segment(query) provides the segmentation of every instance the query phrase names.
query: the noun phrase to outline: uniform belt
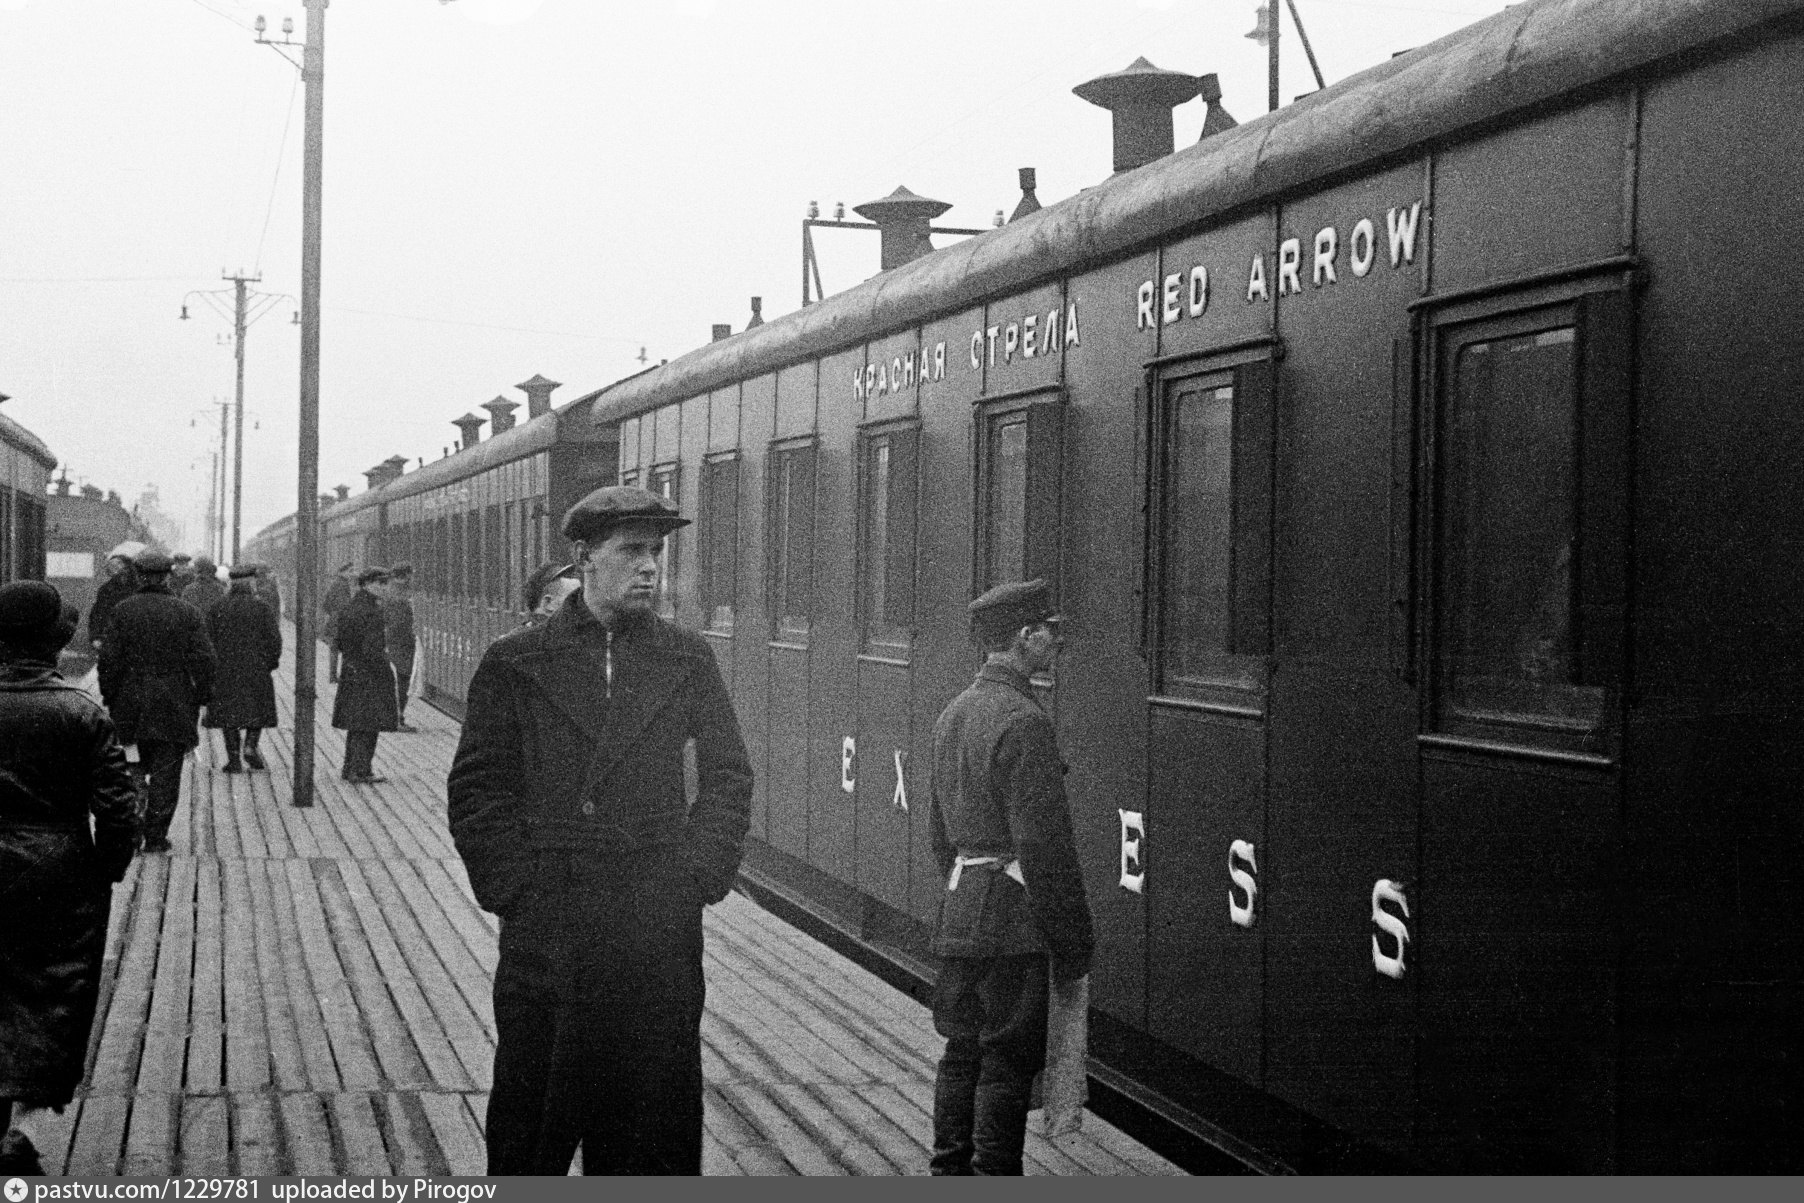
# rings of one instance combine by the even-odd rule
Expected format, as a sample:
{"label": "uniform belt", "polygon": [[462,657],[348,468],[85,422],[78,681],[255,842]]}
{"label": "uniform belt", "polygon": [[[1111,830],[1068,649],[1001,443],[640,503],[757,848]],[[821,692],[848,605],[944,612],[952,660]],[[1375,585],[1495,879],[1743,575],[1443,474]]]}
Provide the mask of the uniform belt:
{"label": "uniform belt", "polygon": [[958,853],[948,881],[947,890],[951,892],[956,890],[961,879],[963,869],[968,866],[996,865],[1001,867],[1001,871],[1025,887],[1024,875],[1018,858],[1006,858],[1000,855],[985,855]]}

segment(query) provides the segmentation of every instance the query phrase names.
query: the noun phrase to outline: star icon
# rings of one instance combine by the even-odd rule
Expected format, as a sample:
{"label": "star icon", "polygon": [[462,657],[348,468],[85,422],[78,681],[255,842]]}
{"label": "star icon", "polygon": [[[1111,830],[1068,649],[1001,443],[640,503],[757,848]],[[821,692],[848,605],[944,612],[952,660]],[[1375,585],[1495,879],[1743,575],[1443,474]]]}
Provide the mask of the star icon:
{"label": "star icon", "polygon": [[21,1178],[15,1177],[7,1181],[4,1188],[5,1198],[11,1203],[21,1203],[28,1195],[28,1186]]}

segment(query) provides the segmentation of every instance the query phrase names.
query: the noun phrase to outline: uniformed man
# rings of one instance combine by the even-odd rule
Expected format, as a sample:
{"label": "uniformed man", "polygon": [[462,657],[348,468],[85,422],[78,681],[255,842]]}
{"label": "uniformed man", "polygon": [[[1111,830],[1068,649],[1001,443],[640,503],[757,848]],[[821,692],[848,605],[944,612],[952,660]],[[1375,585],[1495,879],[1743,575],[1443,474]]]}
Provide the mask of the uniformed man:
{"label": "uniformed man", "polygon": [[166,552],[150,549],[140,552],[133,563],[141,583],[140,590],[114,607],[98,663],[98,681],[122,743],[138,745],[140,774],[146,779],[147,793],[143,850],[148,853],[169,851],[167,834],[178,805],[184,759],[198,743],[200,708],[210,700],[216,666],[215,653],[201,614],[170,591],[171,558]]}
{"label": "uniformed man", "polygon": [[78,626],[80,614],[43,581],[19,581],[0,586],[0,1131],[0,1176],[44,1174],[35,1143],[50,1136],[47,1109],[67,1106],[82,1078],[101,979],[113,883],[121,879],[137,848],[136,789],[109,717],[88,693],[63,680],[56,669],[58,655]]}
{"label": "uniformed man", "polygon": [[417,728],[405,721],[405,713],[415,662],[416,635],[413,610],[410,599],[413,568],[409,563],[400,563],[390,569],[390,591],[381,603],[385,624],[385,639],[389,657],[395,676],[397,707],[397,731],[407,733],[417,732]]}
{"label": "uniformed man", "polygon": [[930,831],[934,853],[948,882],[933,948],[943,961],[932,1004],[936,1029],[948,1040],[935,1082],[933,1174],[1020,1174],[1031,1085],[1045,1058],[1050,973],[1065,983],[1088,973],[1093,944],[1092,924],[1076,853],[1053,723],[1034,694],[1032,675],[1050,670],[1063,643],[1043,580],[998,585],[969,604],[972,635],[987,656],[973,683],[944,709],[934,728]]}
{"label": "uniformed man", "polygon": [[398,721],[394,672],[388,657],[382,603],[391,589],[387,569],[371,566],[357,576],[357,591],[338,613],[337,642],[343,665],[333,708],[333,727],[346,731],[342,779],[353,784],[376,784],[386,780],[373,772],[373,759],[380,732],[397,730]]}
{"label": "uniformed man", "polygon": [[[486,1132],[491,1174],[563,1174],[580,1144],[585,1173],[698,1174],[702,1159],[702,1091],[699,1027],[703,1007],[702,908],[723,898],[735,880],[747,826],[753,776],[733,708],[712,651],[700,637],[654,613],[665,536],[688,522],[663,498],[639,487],[613,486],[590,493],[565,516],[561,531],[572,543],[581,584],[545,625],[514,631],[489,646],[469,686],[466,719],[448,782],[450,828],[480,905],[502,917],[494,999],[498,1041]],[[684,748],[693,740],[699,786],[692,806],[685,791]]]}
{"label": "uniformed man", "polygon": [[338,616],[343,607],[350,601],[355,589],[353,581],[357,574],[353,564],[348,562],[339,567],[331,584],[320,603],[323,615],[320,636],[328,645],[328,684],[338,681],[341,659],[338,642]]}
{"label": "uniformed man", "polygon": [[215,687],[206,712],[205,726],[221,730],[227,758],[221,769],[226,774],[267,769],[259,747],[261,730],[276,727],[278,716],[272,675],[279,667],[283,640],[275,613],[256,593],[255,566],[243,563],[230,568],[230,592],[207,611],[207,625],[218,659]]}

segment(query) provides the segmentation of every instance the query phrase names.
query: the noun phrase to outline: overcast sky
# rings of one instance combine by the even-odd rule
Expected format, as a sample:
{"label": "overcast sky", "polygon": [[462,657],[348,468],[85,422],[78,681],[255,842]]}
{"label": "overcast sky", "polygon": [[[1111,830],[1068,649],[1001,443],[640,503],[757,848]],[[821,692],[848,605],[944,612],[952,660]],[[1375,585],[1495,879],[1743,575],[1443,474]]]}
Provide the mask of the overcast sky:
{"label": "overcast sky", "polygon": [[[862,204],[902,185],[954,205],[939,224],[980,227],[1017,202],[1016,168],[1037,167],[1041,202],[1051,205],[1110,174],[1110,117],[1070,94],[1072,86],[1146,56],[1160,68],[1220,74],[1227,110],[1243,122],[1266,111],[1265,50],[1243,36],[1255,25],[1255,0],[337,0],[328,8],[320,484],[365,487],[361,471],[396,453],[431,462],[455,441],[453,420],[538,372],[565,383],[557,404],[637,370],[702,345],[716,321],[742,329],[755,294],[771,319],[800,306],[800,222],[808,202]],[[261,272],[260,293],[298,295],[302,120],[298,72],[250,33],[255,15],[305,28],[300,0],[0,0],[0,391],[12,395],[3,412],[43,437],[74,478],[135,498],[151,483],[199,551],[221,402],[234,394],[227,271]],[[295,510],[299,335],[287,301],[272,305],[247,338],[244,536]],[[1504,0],[1296,0],[1326,79],[1332,82],[1503,9]],[[877,239],[868,233],[821,232],[823,283],[835,293],[877,272]],[[1282,93],[1286,101],[1315,86],[1287,16]],[[1197,139],[1203,107],[1194,101],[1176,111],[1179,146]]]}

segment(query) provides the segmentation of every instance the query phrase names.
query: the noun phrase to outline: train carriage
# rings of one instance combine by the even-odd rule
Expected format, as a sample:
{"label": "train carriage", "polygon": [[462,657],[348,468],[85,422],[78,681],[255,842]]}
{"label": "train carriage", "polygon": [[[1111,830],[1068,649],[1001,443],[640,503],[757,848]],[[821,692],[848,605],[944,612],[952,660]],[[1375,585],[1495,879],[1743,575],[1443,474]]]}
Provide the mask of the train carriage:
{"label": "train carriage", "polygon": [[465,421],[465,439],[455,454],[404,474],[405,460],[398,457],[368,472],[371,488],[358,495],[335,500],[320,516],[322,574],[348,562],[359,568],[408,562],[416,567],[412,591],[423,697],[451,713],[461,715],[466,686],[488,644],[523,621],[522,589],[533,569],[558,550],[554,521],[587,491],[614,481],[618,459],[615,434],[595,427],[587,398],[553,410],[548,399],[558,384],[537,376],[520,386],[529,398],[528,420],[515,424],[509,419],[517,404],[501,398],[487,404],[500,429],[486,440],[478,439],[473,417]]}
{"label": "train carriage", "polygon": [[759,771],[750,875],[897,962],[919,964],[944,886],[926,848],[927,766],[932,719],[972,672],[964,603],[1000,579],[1046,576],[1067,616],[1070,647],[1040,694],[1056,715],[1099,940],[1093,995],[1097,1072],[1197,1130],[1231,1134],[1291,1166],[1740,1170],[1797,1166],[1798,901],[1799,628],[1801,305],[1804,133],[1773,116],[1804,100],[1804,4],[1538,0],[856,288],[590,396],[599,430],[619,435],[619,475],[676,498],[698,521],[669,541],[665,611],[707,635],[726,670]]}
{"label": "train carriage", "polygon": [[44,579],[46,563],[46,496],[49,490],[50,474],[56,468],[56,458],[36,435],[6,416],[0,414],[0,583],[21,579]]}

